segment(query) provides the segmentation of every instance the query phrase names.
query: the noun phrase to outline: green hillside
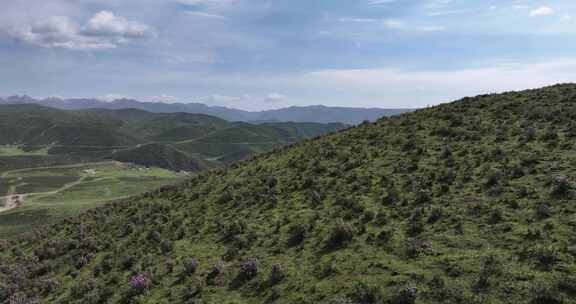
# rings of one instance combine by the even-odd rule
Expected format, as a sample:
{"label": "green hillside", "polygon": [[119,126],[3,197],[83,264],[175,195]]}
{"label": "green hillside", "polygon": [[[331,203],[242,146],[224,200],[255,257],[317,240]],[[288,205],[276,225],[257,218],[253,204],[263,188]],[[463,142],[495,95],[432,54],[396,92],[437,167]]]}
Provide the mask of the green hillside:
{"label": "green hillside", "polygon": [[[290,144],[303,139],[340,130],[348,126],[340,124],[291,123],[281,124],[254,124],[229,122],[219,118],[201,114],[179,113],[152,113],[135,109],[108,110],[98,109],[75,111],[64,111],[31,104],[0,105],[0,146],[0,156],[29,155],[42,153],[52,155],[63,155],[86,158],[93,160],[115,159],[147,166],[151,164],[160,165],[172,170],[197,170],[203,166],[193,164],[213,162],[216,166],[247,158],[258,153],[266,152],[278,146]],[[160,147],[159,151],[154,151],[149,147]]]}
{"label": "green hillside", "polygon": [[178,187],[168,187],[108,205],[35,233],[26,239],[5,245],[0,257],[0,298],[40,299],[45,303],[484,303],[576,303],[575,185],[576,85],[559,85],[536,90],[474,97],[370,123],[332,135],[310,140],[223,169],[201,173]]}
{"label": "green hillside", "polygon": [[169,146],[156,143],[147,144],[124,150],[120,150],[107,157],[107,158],[123,162],[131,162],[150,167],[157,167],[169,169],[175,171],[184,170],[182,171],[197,172],[205,169],[208,167],[203,162],[195,160],[183,152],[177,150]]}

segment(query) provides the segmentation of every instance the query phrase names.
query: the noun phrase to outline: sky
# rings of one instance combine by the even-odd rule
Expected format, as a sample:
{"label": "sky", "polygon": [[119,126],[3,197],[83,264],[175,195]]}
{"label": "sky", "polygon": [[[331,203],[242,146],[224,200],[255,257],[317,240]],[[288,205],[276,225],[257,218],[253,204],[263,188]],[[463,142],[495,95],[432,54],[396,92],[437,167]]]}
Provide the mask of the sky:
{"label": "sky", "polygon": [[321,104],[335,106],[397,108],[414,108],[447,102],[465,96],[531,88],[576,80],[576,1],[568,0],[229,0],[1,0],[0,5],[0,96],[26,94],[36,97],[96,97],[100,99],[133,98],[145,101],[174,102],[196,102],[250,110],[259,110]]}

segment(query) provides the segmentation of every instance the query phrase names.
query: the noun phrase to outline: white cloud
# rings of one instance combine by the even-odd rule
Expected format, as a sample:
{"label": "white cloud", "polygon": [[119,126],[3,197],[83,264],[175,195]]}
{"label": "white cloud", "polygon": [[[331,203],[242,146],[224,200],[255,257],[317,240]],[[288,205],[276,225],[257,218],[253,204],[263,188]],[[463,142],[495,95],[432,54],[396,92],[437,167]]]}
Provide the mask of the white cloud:
{"label": "white cloud", "polygon": [[198,11],[189,11],[185,12],[187,15],[195,17],[199,17],[213,19],[223,20],[227,20],[228,18],[222,15],[209,13]]}
{"label": "white cloud", "polygon": [[381,19],[371,18],[349,17],[343,17],[338,19],[339,22],[348,23],[366,24],[369,25],[378,26],[389,29],[393,30],[406,31],[427,32],[431,32],[442,31],[446,28],[442,26],[432,25],[417,25],[411,24],[403,20],[395,19]]}
{"label": "white cloud", "polygon": [[171,95],[164,94],[156,96],[134,97],[129,95],[119,94],[107,94],[97,97],[96,99],[101,101],[108,102],[112,102],[117,100],[126,99],[130,99],[137,100],[145,102],[150,102],[171,103],[175,103],[179,101],[179,98]]}
{"label": "white cloud", "polygon": [[216,94],[196,98],[194,99],[210,105],[223,106],[248,110],[260,110],[263,108],[268,108],[272,105],[277,106],[288,106],[286,102],[289,98],[288,96],[275,92],[273,92],[266,95],[251,95],[247,94],[235,96]]}
{"label": "white cloud", "polygon": [[554,14],[554,9],[551,8],[546,6],[543,6],[530,11],[530,17],[534,17],[545,16]]}
{"label": "white cloud", "polygon": [[177,97],[171,95],[163,94],[162,95],[156,96],[145,97],[141,98],[141,101],[149,102],[153,102],[168,103],[168,104],[175,103],[179,102],[180,99]]}
{"label": "white cloud", "polygon": [[[337,69],[316,71],[297,77],[299,85],[307,88],[320,90],[332,88],[337,88],[350,95],[365,100],[369,98],[387,96],[388,103],[397,98],[405,103],[425,105],[427,103],[436,103],[461,97],[486,93],[533,88],[560,83],[573,82],[576,65],[576,58],[529,64],[512,63],[496,64],[489,67],[452,70],[410,70],[387,68],[361,69]],[[377,104],[378,100],[372,100],[371,104]],[[415,88],[420,92],[416,95]]]}
{"label": "white cloud", "polygon": [[95,98],[98,100],[106,102],[112,102],[116,100],[123,99],[132,99],[132,97],[128,95],[116,94],[106,94]]}
{"label": "white cloud", "polygon": [[102,11],[97,13],[89,20],[87,24],[82,30],[82,34],[92,36],[116,37],[129,38],[142,38],[151,35],[153,32],[149,26],[135,21],[130,21],[120,16],[116,16],[113,12],[107,11]]}
{"label": "white cloud", "polygon": [[289,98],[288,97],[288,96],[278,93],[274,92],[275,93],[271,93],[266,96],[265,101],[271,102],[273,103],[283,101]]}
{"label": "white cloud", "polygon": [[97,13],[89,20],[85,26],[81,26],[70,18],[65,16],[53,16],[37,20],[33,20],[21,23],[11,24],[4,27],[5,31],[12,36],[31,45],[47,48],[62,48],[74,50],[86,50],[109,49],[116,48],[121,45],[135,39],[142,39],[150,36],[154,33],[149,26],[120,17],[109,11],[102,11]]}

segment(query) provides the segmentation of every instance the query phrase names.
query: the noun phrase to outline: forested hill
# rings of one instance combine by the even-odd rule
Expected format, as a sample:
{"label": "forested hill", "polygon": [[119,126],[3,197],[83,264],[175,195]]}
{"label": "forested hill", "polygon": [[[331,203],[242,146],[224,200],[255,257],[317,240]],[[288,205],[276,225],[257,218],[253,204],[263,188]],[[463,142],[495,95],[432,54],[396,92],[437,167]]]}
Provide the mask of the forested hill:
{"label": "forested hill", "polygon": [[575,303],[576,296],[576,215],[575,194],[576,85],[566,84],[535,90],[465,98],[455,102],[365,124],[342,132],[312,140],[220,170],[202,173],[180,186],[167,188],[106,206],[46,229],[29,238],[5,246],[0,255],[0,301],[38,299],[43,303],[462,303]]}

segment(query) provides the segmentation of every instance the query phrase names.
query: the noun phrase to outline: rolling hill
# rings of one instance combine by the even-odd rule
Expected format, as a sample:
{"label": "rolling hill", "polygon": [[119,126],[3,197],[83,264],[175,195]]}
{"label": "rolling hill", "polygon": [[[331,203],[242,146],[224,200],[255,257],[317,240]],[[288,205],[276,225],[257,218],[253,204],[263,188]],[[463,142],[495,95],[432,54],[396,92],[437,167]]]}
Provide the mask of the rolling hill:
{"label": "rolling hill", "polygon": [[218,106],[209,106],[199,103],[179,103],[169,104],[157,102],[142,102],[130,99],[119,99],[112,102],[106,102],[95,99],[63,99],[57,98],[35,99],[25,95],[23,96],[11,96],[0,100],[0,104],[27,104],[31,103],[68,110],[96,109],[95,108],[116,110],[125,109],[138,109],[156,113],[175,113],[179,112],[194,113],[199,113],[217,117],[230,121],[259,122],[303,122],[326,123],[341,123],[353,125],[367,120],[373,121],[385,116],[390,116],[412,111],[412,109],[395,109],[330,107],[324,106],[292,107],[274,110],[252,112]]}
{"label": "rolling hill", "polygon": [[[64,155],[88,158],[93,160],[110,159],[132,162],[142,165],[155,165],[172,170],[190,170],[195,172],[209,166],[217,166],[259,153],[268,151],[275,147],[294,143],[300,140],[339,130],[348,127],[342,124],[291,123],[287,124],[254,124],[229,122],[219,118],[202,114],[182,113],[153,113],[135,109],[124,109],[118,110],[96,109],[69,111],[25,103],[0,106],[0,145],[20,147],[30,151],[46,149],[49,155]],[[208,143],[217,148],[205,148]]]}
{"label": "rolling hill", "polygon": [[345,131],[296,144],[226,168],[202,173],[179,186],[165,187],[134,198],[118,201],[45,229],[19,241],[5,244],[0,254],[0,301],[30,301],[37,299],[47,303],[387,303],[575,303],[576,287],[575,189],[576,85],[566,84],[541,89],[479,96],[361,125]]}

